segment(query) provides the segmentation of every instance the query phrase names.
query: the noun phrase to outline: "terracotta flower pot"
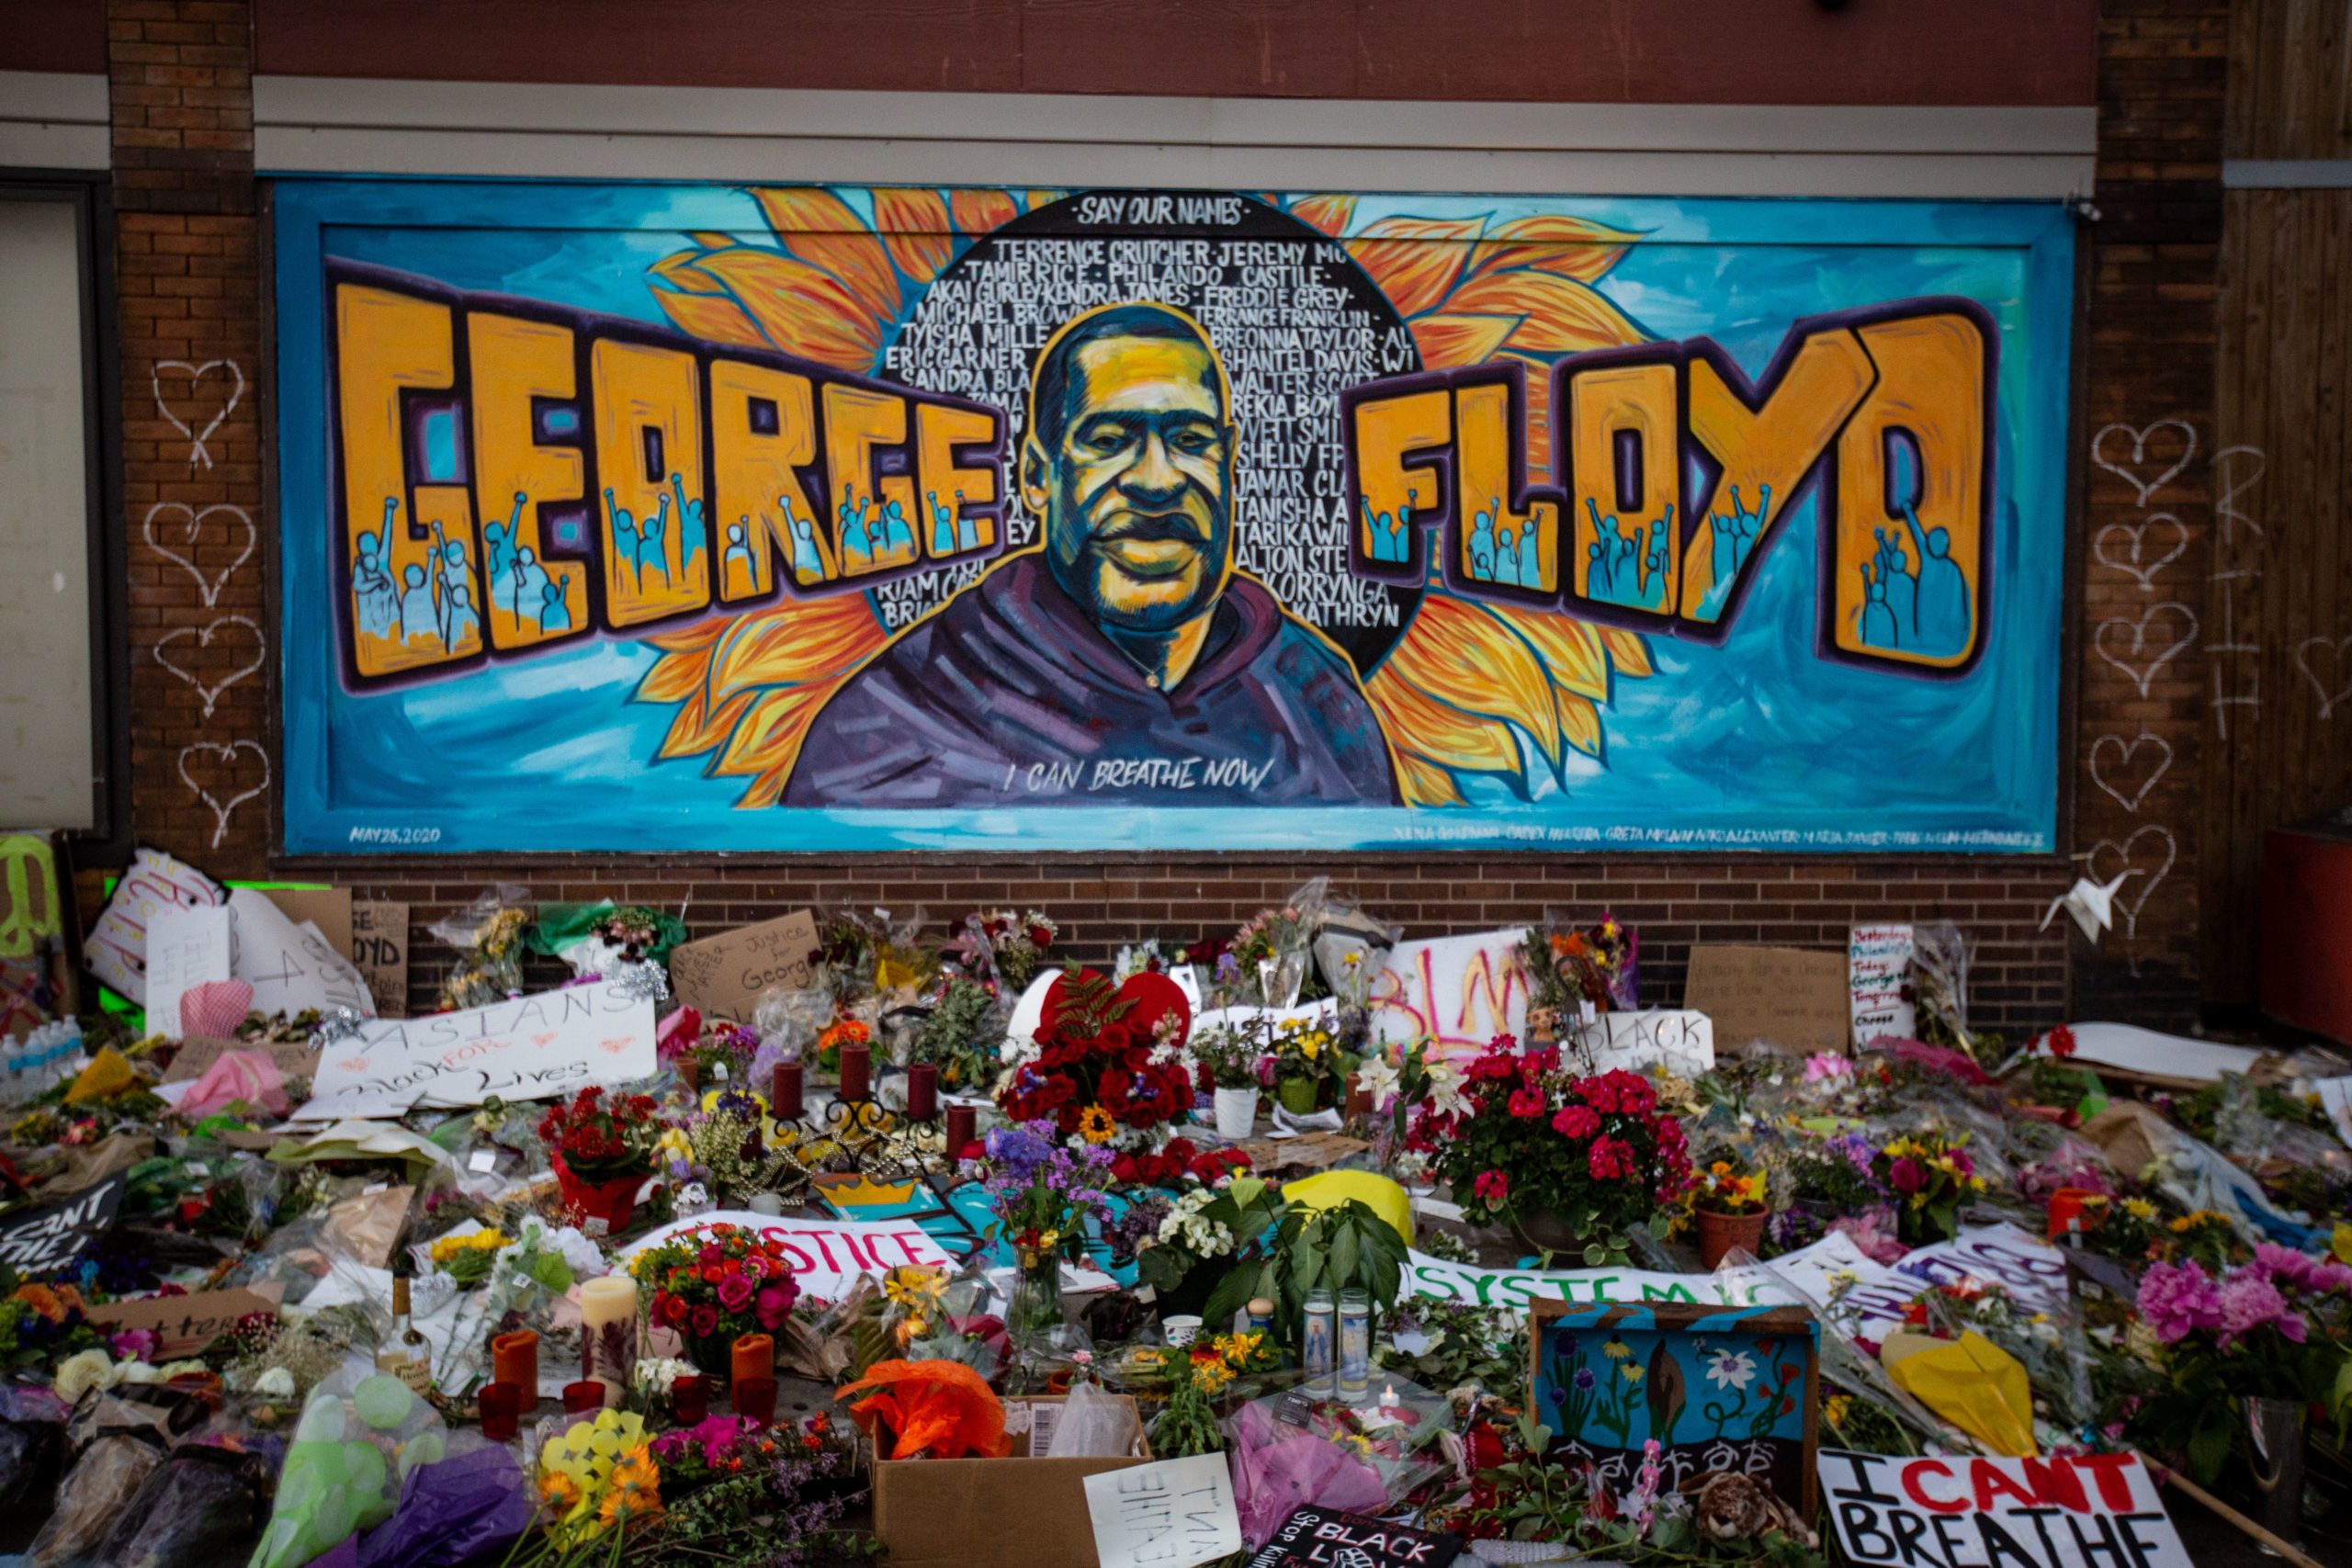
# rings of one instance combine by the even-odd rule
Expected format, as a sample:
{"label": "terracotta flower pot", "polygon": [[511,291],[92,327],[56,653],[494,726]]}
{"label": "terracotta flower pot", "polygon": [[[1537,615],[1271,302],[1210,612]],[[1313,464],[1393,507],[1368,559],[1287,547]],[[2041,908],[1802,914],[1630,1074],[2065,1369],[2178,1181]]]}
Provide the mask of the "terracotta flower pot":
{"label": "terracotta flower pot", "polygon": [[1757,1253],[1770,1215],[1765,1212],[1745,1214],[1730,1214],[1702,1209],[1696,1211],[1697,1230],[1702,1267],[1710,1271],[1715,1269],[1733,1248],[1743,1248],[1752,1256]]}
{"label": "terracotta flower pot", "polygon": [[567,1212],[576,1211],[582,1215],[582,1228],[594,1235],[590,1222],[602,1222],[607,1234],[616,1235],[626,1230],[633,1218],[638,1193],[650,1176],[646,1171],[623,1177],[594,1179],[582,1178],[570,1168],[560,1153],[550,1153],[550,1164],[558,1179]]}

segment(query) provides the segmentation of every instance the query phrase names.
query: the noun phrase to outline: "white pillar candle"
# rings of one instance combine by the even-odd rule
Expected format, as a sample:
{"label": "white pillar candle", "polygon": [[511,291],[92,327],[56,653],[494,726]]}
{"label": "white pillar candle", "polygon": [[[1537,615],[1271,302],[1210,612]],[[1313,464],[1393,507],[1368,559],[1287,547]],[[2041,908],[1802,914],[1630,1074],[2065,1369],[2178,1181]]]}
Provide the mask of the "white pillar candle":
{"label": "white pillar candle", "polygon": [[605,1403],[608,1407],[618,1405],[625,1397],[636,1356],[638,1293],[635,1282],[625,1275],[609,1275],[584,1281],[581,1287],[582,1379],[594,1379],[605,1384]]}

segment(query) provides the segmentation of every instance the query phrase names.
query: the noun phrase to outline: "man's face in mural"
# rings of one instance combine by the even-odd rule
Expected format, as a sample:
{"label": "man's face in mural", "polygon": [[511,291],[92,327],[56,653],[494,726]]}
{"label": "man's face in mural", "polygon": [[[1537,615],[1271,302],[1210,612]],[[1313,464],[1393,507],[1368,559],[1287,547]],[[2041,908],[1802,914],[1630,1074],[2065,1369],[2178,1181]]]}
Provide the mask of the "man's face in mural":
{"label": "man's face in mural", "polygon": [[1023,451],[1023,502],[1033,514],[1043,517],[1046,556],[1058,583],[1107,629],[1149,634],[1171,631],[1213,607],[1231,571],[1230,480],[1236,433],[1226,406],[1223,378],[1211,348],[1194,337],[1108,335],[1080,343],[1067,353],[1063,375],[1041,382],[1041,406],[1048,390],[1059,393],[1059,429],[1053,427],[1054,410],[1043,405]]}

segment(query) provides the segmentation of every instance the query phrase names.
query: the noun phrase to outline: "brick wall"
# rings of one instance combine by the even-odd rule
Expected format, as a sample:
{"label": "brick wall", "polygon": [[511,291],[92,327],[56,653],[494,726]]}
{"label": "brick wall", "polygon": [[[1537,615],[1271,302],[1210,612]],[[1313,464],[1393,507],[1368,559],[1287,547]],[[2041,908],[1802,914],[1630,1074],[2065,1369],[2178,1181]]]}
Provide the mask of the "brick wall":
{"label": "brick wall", "polygon": [[[2092,655],[2104,624],[2177,596],[2200,580],[2211,492],[2201,461],[2144,496],[2128,477],[2091,465],[2083,545],[2075,838],[2109,874],[2124,853],[2152,871],[2166,834],[2177,863],[2161,879],[2125,885],[2134,918],[2096,958],[2035,923],[2074,872],[2064,858],[1377,857],[1176,859],[818,858],[272,861],[275,636],[268,589],[277,524],[265,511],[258,429],[264,389],[248,67],[253,27],[244,0],[110,0],[107,7],[114,98],[133,637],[134,814],[138,835],[224,875],[286,872],[409,902],[416,925],[414,987],[421,1004],[449,959],[421,930],[494,880],[524,881],[542,899],[608,896],[680,908],[698,933],[827,900],[926,908],[939,920],[987,904],[1040,905],[1061,919],[1077,955],[1098,958],[1145,935],[1191,936],[1230,927],[1318,873],[1417,934],[1496,927],[1558,908],[1589,913],[1608,906],[1641,931],[1647,999],[1675,1001],[1694,940],[1838,946],[1858,920],[1952,919],[1980,942],[1975,1002],[1983,1022],[2018,1030],[2045,1024],[2067,1010],[2070,976],[2082,1007],[2139,1019],[2178,1016],[2196,1002],[2193,790],[2204,660],[2186,647],[2145,682]],[[2083,447],[2104,427],[2180,418],[2208,434],[2221,77],[2220,0],[2136,0],[2108,6],[2101,31],[2101,221],[2088,231],[2089,328]],[[2190,529],[2191,547],[2144,594],[2132,575],[2091,558],[2099,530],[2169,509]],[[2137,799],[2131,767],[2152,769],[2156,745],[2115,754],[2143,731],[2173,749],[2170,768]],[[2135,661],[2127,631],[2106,631],[2107,649]],[[2140,653],[2165,647],[2159,616]]]}
{"label": "brick wall", "polygon": [[2086,1015],[2184,1020],[2199,1007],[2199,792],[2202,739],[2214,680],[2233,673],[2203,649],[2212,489],[2215,291],[2222,216],[2219,159],[2228,63],[2228,0],[2108,0],[2100,18],[2098,219],[2089,229],[2088,336],[2081,434],[2086,455],[2075,790],[2075,846],[2100,881],[2132,870],[2120,893],[2119,928],[2095,953],[2076,942],[2075,1004]]}

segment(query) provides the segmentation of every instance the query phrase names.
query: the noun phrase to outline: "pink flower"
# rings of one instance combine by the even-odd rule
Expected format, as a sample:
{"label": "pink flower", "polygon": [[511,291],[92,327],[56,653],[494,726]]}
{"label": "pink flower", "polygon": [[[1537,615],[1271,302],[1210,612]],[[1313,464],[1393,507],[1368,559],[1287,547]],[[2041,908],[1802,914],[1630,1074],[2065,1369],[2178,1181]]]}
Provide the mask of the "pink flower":
{"label": "pink flower", "polygon": [[1477,1199],[1489,1203],[1499,1203],[1507,1199],[1509,1191],[1509,1178],[1499,1169],[1490,1169],[1478,1175],[1473,1182],[1473,1190]]}
{"label": "pink flower", "polygon": [[721,1304],[729,1313],[740,1312],[752,1300],[756,1287],[752,1280],[740,1274],[723,1279],[716,1289]]}
{"label": "pink flower", "polygon": [[1804,1065],[1804,1081],[1808,1084],[1838,1081],[1853,1077],[1857,1070],[1849,1058],[1830,1053],[1819,1053],[1808,1057]]}
{"label": "pink flower", "polygon": [[2312,1293],[2352,1292],[2352,1268],[2333,1259],[2316,1258],[2277,1244],[2263,1242],[2255,1245],[2253,1268],[2295,1290]]}
{"label": "pink flower", "polygon": [[757,1294],[755,1312],[763,1329],[773,1331],[785,1318],[792,1306],[796,1292],[787,1284],[769,1285],[760,1290]]}
{"label": "pink flower", "polygon": [[1561,1109],[1552,1119],[1553,1129],[1565,1137],[1578,1139],[1589,1137],[1600,1129],[1600,1122],[1599,1115],[1588,1106],[1581,1104],[1571,1104]]}
{"label": "pink flower", "polygon": [[1630,1174],[1634,1168],[1634,1151],[1630,1144],[1620,1138],[1604,1136],[1595,1140],[1588,1155],[1588,1168],[1595,1180],[1614,1180]]}
{"label": "pink flower", "polygon": [[707,1338],[717,1331],[719,1314],[717,1308],[707,1302],[694,1307],[692,1316],[692,1330],[695,1336]]}
{"label": "pink flower", "polygon": [[1906,1194],[1917,1192],[1924,1185],[1924,1171],[1917,1162],[1906,1156],[1894,1160],[1889,1172],[1889,1181],[1894,1190]]}
{"label": "pink flower", "polygon": [[2299,1344],[2306,1341],[2306,1322],[2301,1314],[2291,1310],[2271,1279],[2249,1267],[2233,1273],[2219,1286],[2216,1295],[2223,1346],[2266,1326],[2275,1327],[2289,1340]]}
{"label": "pink flower", "polygon": [[1532,1087],[1526,1087],[1514,1091],[1510,1098],[1509,1108],[1510,1115],[1521,1119],[1534,1119],[1542,1116],[1548,1101],[1542,1089]]}
{"label": "pink flower", "polygon": [[2174,1343],[2195,1330],[2219,1328],[2222,1324],[2221,1304],[2212,1281],[2195,1263],[2174,1265],[2158,1262],[2150,1265],[2141,1280],[2136,1308],[2161,1343]]}

